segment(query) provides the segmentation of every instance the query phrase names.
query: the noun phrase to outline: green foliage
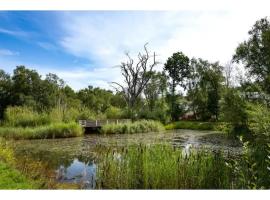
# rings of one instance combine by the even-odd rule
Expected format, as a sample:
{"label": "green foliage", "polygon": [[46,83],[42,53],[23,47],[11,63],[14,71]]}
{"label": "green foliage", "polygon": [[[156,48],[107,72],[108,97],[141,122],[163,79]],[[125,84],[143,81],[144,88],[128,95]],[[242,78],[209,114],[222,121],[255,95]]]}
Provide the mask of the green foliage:
{"label": "green foliage", "polygon": [[225,165],[225,160],[220,153],[215,155],[207,152],[190,153],[192,154],[188,157],[182,156],[182,150],[168,145],[151,145],[145,146],[142,145],[138,146],[130,146],[117,150],[111,151],[102,146],[104,152],[107,152],[102,159],[99,165],[98,172],[98,180],[97,187],[105,189],[216,189],[220,188],[225,189],[231,188],[232,176],[230,169]]}
{"label": "green foliage", "polygon": [[163,131],[164,130],[164,126],[159,122],[151,120],[140,120],[140,121],[124,123],[114,124],[109,124],[102,126],[101,131],[101,133],[108,134],[122,134],[129,133],[127,134],[138,133],[157,132]]}
{"label": "green foliage", "polygon": [[185,90],[186,86],[186,80],[189,78],[191,71],[190,72],[189,58],[186,56],[181,52],[177,52],[172,55],[172,57],[169,57],[167,61],[164,66],[164,71],[168,72],[169,76],[171,79],[170,87],[171,91],[171,96],[170,100],[171,104],[171,117],[173,121],[178,120],[178,117],[174,111],[176,108],[176,102],[175,93],[176,87],[179,83]]}
{"label": "green foliage", "polygon": [[38,113],[34,111],[33,110],[32,108],[24,106],[25,107],[18,106],[14,106],[16,107],[9,107],[6,109],[4,119],[5,119],[4,124],[4,125],[8,126],[12,126],[19,127],[17,126],[27,127],[31,127],[43,125],[48,124],[52,123],[51,122],[50,118],[44,113]]}
{"label": "green foliage", "polygon": [[14,168],[15,164],[15,160],[13,151],[9,148],[4,140],[0,138],[0,189],[34,189],[38,187],[37,183],[27,178]]}
{"label": "green foliage", "polygon": [[167,125],[165,127],[166,130],[181,129],[201,130],[211,130],[220,131],[224,131],[224,128],[225,130],[227,126],[225,123],[215,122],[207,122],[189,121],[177,121],[179,122],[174,122]]}
{"label": "green foliage", "polygon": [[0,69],[0,119],[4,117],[3,116],[4,111],[11,101],[11,79],[9,75],[4,72],[4,71]]}
{"label": "green foliage", "polygon": [[231,123],[232,127],[232,128],[229,132],[229,134],[234,135],[240,135],[240,131],[247,134],[248,130],[247,129],[247,122],[248,118],[247,111],[247,103],[243,97],[240,92],[235,89],[231,88],[232,89],[228,88],[225,92],[223,99],[221,103],[222,107],[222,112],[223,116],[222,117],[225,122]]}
{"label": "green foliage", "polygon": [[245,41],[238,46],[235,53],[234,57],[234,61],[239,62],[241,61],[249,72],[249,75],[255,77],[259,84],[260,83],[265,92],[270,93],[270,23],[267,18],[262,18],[256,22],[252,28],[248,33],[250,37],[247,41]]}
{"label": "green foliage", "polygon": [[60,138],[73,137],[82,136],[83,132],[82,128],[81,127],[78,123],[72,122],[70,123],[56,123],[54,124],[35,127],[28,127],[24,128],[22,127],[0,127],[0,137],[16,139],[43,139],[56,138]]}
{"label": "green foliage", "polygon": [[218,62],[214,63],[209,63],[208,61],[200,59],[196,59],[192,58],[190,65],[191,70],[191,74],[188,85],[188,98],[191,103],[191,107],[197,118],[203,120],[208,120],[213,118],[217,121],[220,113],[219,101],[221,98],[222,85],[224,78],[222,72],[222,66],[220,66]]}
{"label": "green foliage", "polygon": [[259,104],[250,104],[248,113],[249,119],[248,127],[252,134],[252,137],[246,139],[248,142],[248,155],[249,161],[255,164],[254,169],[256,173],[257,177],[257,187],[268,187],[270,184],[270,170],[269,166],[270,162],[270,124],[270,112],[269,108],[263,105]]}
{"label": "green foliage", "polygon": [[106,118],[109,119],[121,119],[123,116],[123,111],[121,109],[116,107],[110,106],[105,112]]}
{"label": "green foliage", "polygon": [[19,170],[14,169],[6,164],[0,161],[0,189],[36,189],[38,188],[36,184],[32,181],[27,178],[18,171]]}

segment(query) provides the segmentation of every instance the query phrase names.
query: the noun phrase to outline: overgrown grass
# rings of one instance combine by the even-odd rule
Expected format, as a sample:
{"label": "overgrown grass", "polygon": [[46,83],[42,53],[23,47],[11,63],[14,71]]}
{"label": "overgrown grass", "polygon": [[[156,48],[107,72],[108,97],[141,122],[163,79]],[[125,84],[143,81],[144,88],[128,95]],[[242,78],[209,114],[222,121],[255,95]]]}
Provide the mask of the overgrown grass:
{"label": "overgrown grass", "polygon": [[22,127],[31,127],[43,125],[52,123],[50,118],[47,114],[43,113],[38,113],[32,110],[34,109],[27,107],[14,106],[16,107],[8,107],[5,112],[4,117],[4,124],[5,126]]}
{"label": "overgrown grass", "polygon": [[140,121],[124,123],[116,124],[109,124],[102,126],[101,131],[101,133],[110,134],[122,134],[129,133],[127,134],[137,133],[156,132],[164,131],[164,126],[159,122],[151,120],[140,120]]}
{"label": "overgrown grass", "polygon": [[78,124],[74,122],[70,122],[72,123],[59,123],[42,126],[34,127],[0,127],[0,136],[5,138],[22,139],[36,139],[57,138],[63,138],[81,136],[83,133],[82,127]]}
{"label": "overgrown grass", "polygon": [[216,154],[205,152],[192,153],[188,158],[182,155],[182,150],[168,145],[154,145],[152,146],[130,146],[117,151],[109,151],[103,146],[105,153],[98,168],[98,178],[97,187],[105,189],[220,189],[218,188],[227,189],[234,187],[232,170],[228,167],[227,167],[225,159],[221,154]]}
{"label": "overgrown grass", "polygon": [[166,130],[180,129],[184,129],[201,130],[206,130],[221,131],[226,132],[226,131],[228,128],[228,124],[220,122],[207,122],[189,121],[177,121],[179,122],[174,122],[167,125],[165,127]]}
{"label": "overgrown grass", "polygon": [[6,142],[2,139],[0,137],[0,189],[33,189],[38,187],[38,184],[25,176],[14,167],[15,165],[15,161],[13,151],[9,148],[7,147]]}
{"label": "overgrown grass", "polygon": [[37,187],[34,182],[30,180],[23,175],[17,170],[0,161],[0,189],[37,189]]}

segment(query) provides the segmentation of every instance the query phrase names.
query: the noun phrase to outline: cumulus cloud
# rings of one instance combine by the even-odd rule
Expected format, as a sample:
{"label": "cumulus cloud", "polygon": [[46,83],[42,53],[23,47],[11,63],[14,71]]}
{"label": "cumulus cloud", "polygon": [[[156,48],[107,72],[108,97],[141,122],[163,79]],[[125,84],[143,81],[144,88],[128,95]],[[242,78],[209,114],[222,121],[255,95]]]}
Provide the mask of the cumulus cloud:
{"label": "cumulus cloud", "polygon": [[[112,81],[121,81],[121,74],[119,68],[113,67],[126,60],[124,52],[128,50],[133,58],[137,53],[143,50],[143,45],[149,41],[148,47],[151,52],[155,51],[161,63],[165,63],[167,58],[177,51],[182,51],[190,57],[198,57],[212,61],[220,61],[222,65],[230,60],[238,44],[248,37],[247,32],[257,20],[268,15],[267,9],[257,9],[250,11],[236,9],[232,10],[215,10],[171,11],[167,12],[153,11],[119,11],[63,12],[59,12],[58,17],[58,25],[61,29],[61,35],[54,44],[39,41],[38,45],[45,49],[50,50],[57,48],[61,48],[66,52],[76,57],[87,59],[92,64],[87,66],[80,66],[75,59],[66,70],[58,66],[48,67],[37,64],[28,66],[34,66],[43,74],[49,72],[56,73],[75,89],[79,89],[90,85],[110,88],[108,83]],[[8,34],[16,34],[9,30],[0,29],[0,32]],[[162,68],[162,64],[157,69]]]}
{"label": "cumulus cloud", "polygon": [[160,57],[161,62],[165,62],[167,57],[177,51],[182,51],[191,57],[200,57],[214,61],[218,60],[224,63],[230,59],[237,45],[246,38],[247,32],[256,20],[267,15],[267,13],[258,11],[250,12],[229,11],[223,10],[219,11],[197,11],[145,12],[93,12],[73,13],[75,12],[66,13],[61,17],[62,25],[65,33],[60,41],[60,45],[68,52],[74,55],[94,61],[97,66],[111,66],[119,63],[124,59],[123,52],[129,50],[133,53],[139,52],[145,43],[149,42],[149,48],[156,51]]}

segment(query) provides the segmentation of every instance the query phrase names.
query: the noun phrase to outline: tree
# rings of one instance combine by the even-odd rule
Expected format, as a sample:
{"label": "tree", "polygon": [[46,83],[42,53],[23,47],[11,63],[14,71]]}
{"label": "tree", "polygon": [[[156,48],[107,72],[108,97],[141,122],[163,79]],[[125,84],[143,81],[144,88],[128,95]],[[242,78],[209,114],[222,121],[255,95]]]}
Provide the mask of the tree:
{"label": "tree", "polygon": [[212,118],[214,116],[217,121],[219,114],[219,101],[221,97],[221,93],[222,85],[224,78],[222,74],[222,66],[220,66],[218,62],[214,63],[210,63],[206,60],[192,58],[190,66],[191,75],[188,84],[188,97],[191,101],[191,106],[195,116],[200,118],[204,120]]}
{"label": "tree", "polygon": [[13,73],[12,79],[13,83],[12,86],[13,97],[13,101],[14,105],[25,105],[37,107],[37,104],[39,104],[40,97],[41,93],[40,91],[42,80],[41,81],[41,77],[35,70],[31,70],[24,67],[26,66],[17,66]]}
{"label": "tree", "polygon": [[170,87],[171,93],[171,116],[173,121],[177,120],[178,116],[176,112],[174,111],[176,110],[175,105],[176,100],[175,95],[176,86],[179,84],[185,89],[186,89],[186,81],[190,75],[189,60],[190,59],[181,52],[176,52],[178,53],[174,53],[171,57],[170,56],[164,66],[164,71],[168,72],[169,76],[171,79]]}
{"label": "tree", "polygon": [[[125,99],[129,110],[131,114],[131,118],[135,118],[134,113],[135,106],[141,94],[149,81],[150,80],[153,69],[158,63],[156,60],[156,56],[155,51],[153,56],[150,55],[146,47],[147,45],[146,43],[144,46],[144,53],[139,53],[138,56],[138,60],[137,64],[135,64],[133,59],[130,57],[128,53],[126,53],[128,60],[126,63],[122,62],[120,66],[122,74],[124,78],[124,85],[116,82],[111,83],[117,86],[113,86],[118,92],[122,92],[123,96]],[[153,61],[150,65],[150,58],[153,58]]]}
{"label": "tree", "polygon": [[151,76],[151,77],[144,90],[145,99],[146,99],[149,109],[150,113],[151,112],[153,111],[160,96],[162,100],[164,98],[164,94],[167,88],[167,78],[165,74],[160,72],[156,72],[154,71]]}
{"label": "tree", "polygon": [[240,63],[240,60],[248,71],[249,75],[255,78],[261,85],[265,92],[270,93],[270,23],[266,17],[257,21],[252,28],[248,33],[250,37],[247,41],[245,41],[238,46],[235,54],[233,57],[234,62]]}
{"label": "tree", "polygon": [[2,70],[0,70],[0,120],[3,116],[3,114],[6,107],[10,104],[11,104],[11,90],[12,84],[10,76],[7,74]]}

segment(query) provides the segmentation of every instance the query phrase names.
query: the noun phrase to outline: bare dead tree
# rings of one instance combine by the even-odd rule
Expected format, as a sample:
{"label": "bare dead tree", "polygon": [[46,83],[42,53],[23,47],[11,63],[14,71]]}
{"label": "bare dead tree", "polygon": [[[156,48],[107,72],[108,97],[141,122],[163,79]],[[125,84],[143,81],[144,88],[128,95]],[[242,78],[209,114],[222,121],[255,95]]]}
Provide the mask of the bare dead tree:
{"label": "bare dead tree", "polygon": [[[141,94],[151,77],[150,75],[153,70],[154,66],[155,66],[159,63],[156,60],[156,56],[155,51],[152,57],[147,49],[147,44],[145,44],[144,47],[144,53],[139,53],[138,56],[138,62],[135,64],[133,59],[130,57],[129,53],[126,53],[127,58],[128,58],[127,62],[122,62],[120,66],[122,75],[124,78],[124,84],[121,84],[116,82],[112,82],[112,87],[114,87],[117,91],[122,93],[129,109],[133,111],[136,104],[138,98]],[[149,64],[151,58],[153,58],[153,60],[152,64]]]}
{"label": "bare dead tree", "polygon": [[227,88],[231,86],[232,82],[233,65],[232,61],[230,61],[226,63],[224,67],[225,83]]}

